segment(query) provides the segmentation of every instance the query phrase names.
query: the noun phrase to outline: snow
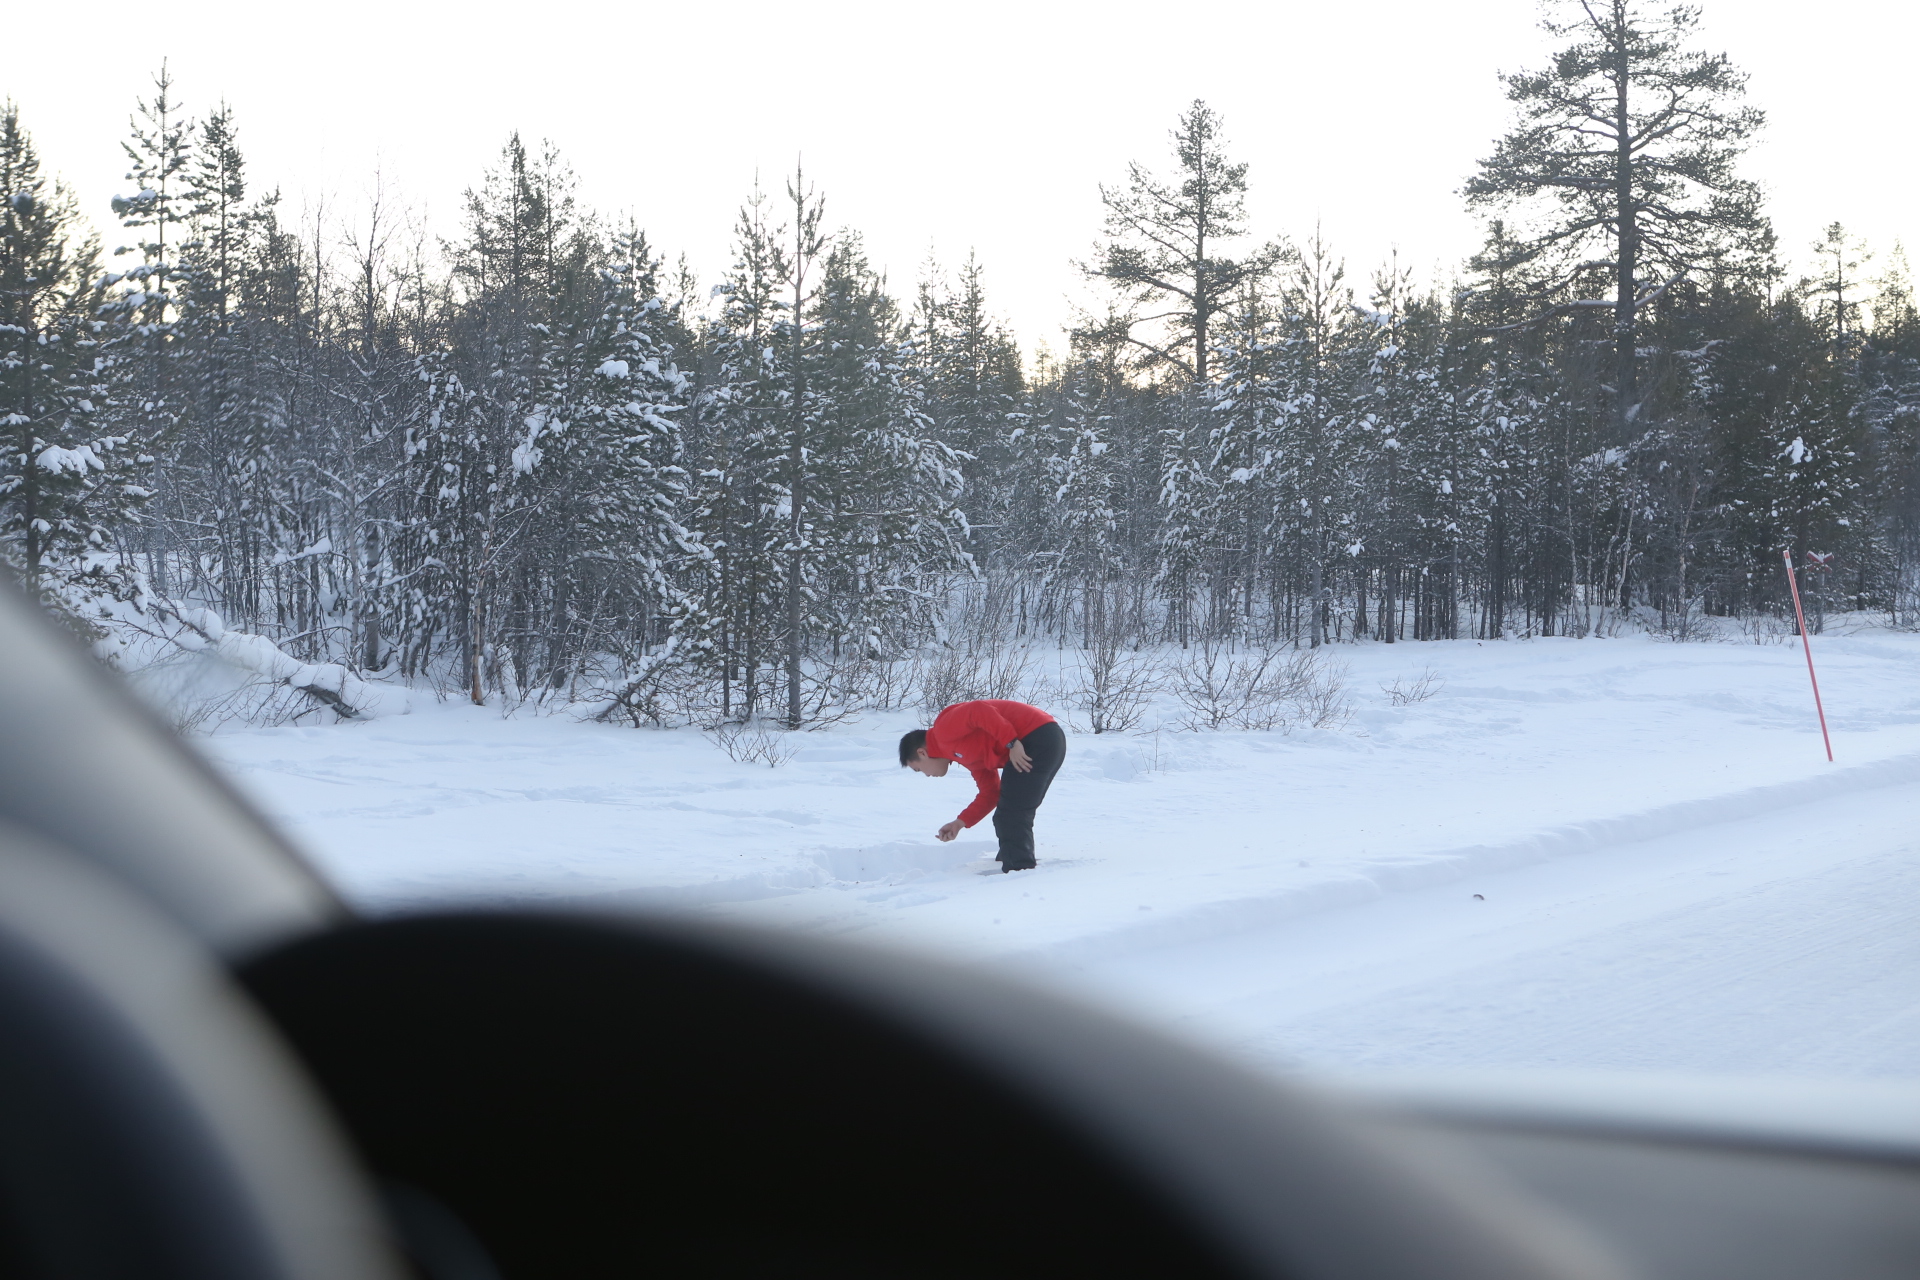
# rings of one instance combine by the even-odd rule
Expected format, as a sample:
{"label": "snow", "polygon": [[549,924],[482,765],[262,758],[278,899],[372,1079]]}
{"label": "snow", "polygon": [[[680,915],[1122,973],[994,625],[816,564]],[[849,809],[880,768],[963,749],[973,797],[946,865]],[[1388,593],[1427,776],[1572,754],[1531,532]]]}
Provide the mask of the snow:
{"label": "snow", "polygon": [[[1839,763],[1826,764],[1797,643],[1672,644],[1649,637],[1337,646],[1356,711],[1345,728],[1292,733],[1070,735],[1068,760],[1040,814],[1038,871],[992,876],[990,824],[942,846],[931,833],[971,798],[964,773],[933,781],[898,768],[894,742],[916,720],[899,712],[803,736],[793,760],[776,769],[733,762],[697,733],[640,731],[415,697],[413,715],[354,724],[222,732],[204,743],[354,901],[379,912],[435,903],[510,900],[676,910],[937,951],[1063,985],[1264,1062],[1338,1067],[1561,1067],[1911,1076],[1920,1062],[1920,876],[1912,817],[1920,808],[1920,636],[1868,630],[1814,641]],[[1430,669],[1440,692],[1396,707],[1385,686],[1412,687]]]}
{"label": "snow", "polygon": [[58,475],[70,471],[77,475],[84,476],[91,470],[105,470],[104,465],[90,445],[82,445],[71,449],[59,446],[48,446],[35,459],[38,468]]}
{"label": "snow", "polygon": [[284,551],[276,552],[267,562],[274,567],[295,563],[316,557],[331,554],[334,549],[331,537],[323,536],[312,544],[296,553],[289,553]]}

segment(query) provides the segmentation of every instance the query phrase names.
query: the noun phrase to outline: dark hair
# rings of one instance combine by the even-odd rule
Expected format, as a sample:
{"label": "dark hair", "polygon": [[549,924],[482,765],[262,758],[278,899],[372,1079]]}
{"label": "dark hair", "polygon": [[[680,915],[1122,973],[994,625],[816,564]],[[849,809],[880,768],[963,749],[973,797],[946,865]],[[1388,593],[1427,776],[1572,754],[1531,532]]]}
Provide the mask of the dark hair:
{"label": "dark hair", "polygon": [[902,767],[908,767],[924,747],[929,732],[925,729],[915,729],[906,733],[900,740],[899,753]]}

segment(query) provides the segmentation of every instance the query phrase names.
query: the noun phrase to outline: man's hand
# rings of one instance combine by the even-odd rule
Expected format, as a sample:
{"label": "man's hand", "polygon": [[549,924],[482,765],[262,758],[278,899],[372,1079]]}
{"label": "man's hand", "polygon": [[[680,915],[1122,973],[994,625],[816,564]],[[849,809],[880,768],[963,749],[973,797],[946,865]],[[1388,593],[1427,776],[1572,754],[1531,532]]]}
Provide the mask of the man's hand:
{"label": "man's hand", "polygon": [[1016,740],[1009,744],[1009,761],[1015,769],[1021,772],[1029,772],[1032,768],[1032,761],[1023,744],[1020,740]]}
{"label": "man's hand", "polygon": [[955,819],[941,826],[937,833],[937,838],[943,842],[952,842],[964,828],[960,820]]}

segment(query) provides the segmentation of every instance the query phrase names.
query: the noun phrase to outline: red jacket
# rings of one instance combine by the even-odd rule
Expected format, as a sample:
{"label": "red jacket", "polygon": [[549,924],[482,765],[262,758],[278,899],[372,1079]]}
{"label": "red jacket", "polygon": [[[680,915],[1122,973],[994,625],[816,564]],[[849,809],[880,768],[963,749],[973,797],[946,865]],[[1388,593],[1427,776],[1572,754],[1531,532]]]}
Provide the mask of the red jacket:
{"label": "red jacket", "polygon": [[972,827],[997,806],[1001,789],[1000,770],[1008,765],[1008,744],[1055,720],[1047,713],[1030,705],[1012,700],[980,700],[953,704],[939,713],[928,733],[924,748],[930,757],[947,759],[961,764],[973,774],[979,793],[958,817],[964,827]]}

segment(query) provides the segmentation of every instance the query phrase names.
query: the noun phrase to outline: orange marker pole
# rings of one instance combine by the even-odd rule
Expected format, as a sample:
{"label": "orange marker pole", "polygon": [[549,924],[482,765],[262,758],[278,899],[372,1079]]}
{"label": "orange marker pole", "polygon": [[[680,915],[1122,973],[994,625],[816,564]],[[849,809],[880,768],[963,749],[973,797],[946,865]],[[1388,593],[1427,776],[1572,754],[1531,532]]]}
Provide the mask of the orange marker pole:
{"label": "orange marker pole", "polygon": [[1789,579],[1803,649],[1806,659],[1817,713],[1829,762],[1833,762],[1833,752],[1822,705],[1810,649],[1810,638],[1807,631],[1797,585],[1797,579],[1789,550],[1783,549],[1783,559]]}

